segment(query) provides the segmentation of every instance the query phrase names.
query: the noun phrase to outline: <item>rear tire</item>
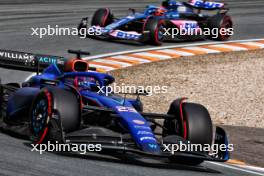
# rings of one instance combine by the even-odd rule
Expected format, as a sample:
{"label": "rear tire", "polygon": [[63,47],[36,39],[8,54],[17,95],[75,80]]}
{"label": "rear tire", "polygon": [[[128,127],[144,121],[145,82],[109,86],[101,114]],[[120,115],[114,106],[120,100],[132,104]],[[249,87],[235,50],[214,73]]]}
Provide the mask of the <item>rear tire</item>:
{"label": "rear tire", "polygon": [[17,83],[9,83],[2,85],[1,83],[1,79],[0,81],[0,119],[4,120],[3,121],[8,123],[6,119],[7,113],[8,100],[10,96],[12,96],[16,90],[20,88],[20,85]]}
{"label": "rear tire", "polygon": [[164,21],[160,19],[156,18],[149,18],[151,19],[147,19],[145,23],[143,28],[143,32],[146,31],[148,31],[148,38],[147,43],[152,45],[156,45],[158,46],[162,45],[162,43],[164,39],[163,32],[164,34]]}
{"label": "rear tire", "polygon": [[60,142],[64,141],[63,138],[63,132],[70,132],[78,129],[80,125],[80,106],[75,95],[71,92],[61,89],[54,87],[49,87],[43,89],[36,97],[33,102],[30,112],[31,125],[31,129],[33,136],[33,141],[36,143],[42,143],[48,140],[53,142],[57,141]]}
{"label": "rear tire", "polygon": [[94,14],[92,18],[92,20],[91,25],[93,26],[97,26],[104,27],[112,23],[113,21],[113,14],[112,16],[111,12],[109,8],[101,8],[97,10]]}
{"label": "rear tire", "polygon": [[220,31],[224,29],[232,28],[233,27],[233,23],[231,17],[227,15],[223,14],[216,14],[208,19],[208,27],[212,30],[216,28],[218,29],[218,37],[212,35],[211,34],[210,39],[214,40],[223,41],[229,40],[228,39],[232,36],[228,34],[228,31],[226,35],[222,35]]}

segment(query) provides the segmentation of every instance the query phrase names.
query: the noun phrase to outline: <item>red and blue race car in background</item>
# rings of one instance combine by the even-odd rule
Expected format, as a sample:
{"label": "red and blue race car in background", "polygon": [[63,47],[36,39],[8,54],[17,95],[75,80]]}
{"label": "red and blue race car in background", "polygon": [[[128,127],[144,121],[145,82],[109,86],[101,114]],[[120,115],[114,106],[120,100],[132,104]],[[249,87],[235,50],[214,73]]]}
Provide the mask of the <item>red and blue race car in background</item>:
{"label": "red and blue race car in background", "polygon": [[[231,17],[227,13],[229,9],[226,8],[226,4],[217,2],[212,2],[201,0],[191,0],[188,2],[180,2],[172,0],[165,0],[160,7],[156,6],[148,5],[143,13],[136,12],[135,9],[130,9],[130,15],[121,18],[117,18],[114,16],[109,8],[99,8],[94,14],[91,21],[91,27],[88,23],[88,18],[83,18],[78,27],[80,29],[86,29],[88,36],[93,37],[110,40],[110,39],[123,40],[132,40],[154,45],[161,45],[164,40],[171,40],[180,41],[185,40],[208,39],[224,41],[228,39],[233,33],[233,23]],[[178,31],[186,30],[190,33],[175,33],[176,29],[180,29]],[[97,35],[90,35],[87,31],[99,31]],[[208,13],[209,11],[215,12],[212,14]],[[204,10],[206,13],[200,13]],[[208,30],[210,30],[208,34]]]}

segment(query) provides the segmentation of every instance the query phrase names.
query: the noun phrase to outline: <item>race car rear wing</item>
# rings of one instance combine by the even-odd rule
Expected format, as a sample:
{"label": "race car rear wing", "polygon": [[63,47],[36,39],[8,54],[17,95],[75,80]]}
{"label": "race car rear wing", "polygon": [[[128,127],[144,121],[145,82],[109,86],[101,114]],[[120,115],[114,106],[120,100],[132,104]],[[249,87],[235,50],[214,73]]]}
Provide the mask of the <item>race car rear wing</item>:
{"label": "race car rear wing", "polygon": [[51,64],[55,64],[60,67],[61,66],[63,67],[65,62],[67,59],[63,57],[57,56],[45,55],[39,54],[35,54],[23,52],[14,51],[6,50],[0,50],[0,67],[9,69],[13,69],[23,71],[35,72],[39,72],[43,70]]}
{"label": "race car rear wing", "polygon": [[189,6],[187,7],[194,8],[200,10],[224,10],[228,11],[229,9],[225,7],[227,5],[224,3],[219,2],[215,2],[204,0],[191,0],[188,2],[184,2],[184,5]]}

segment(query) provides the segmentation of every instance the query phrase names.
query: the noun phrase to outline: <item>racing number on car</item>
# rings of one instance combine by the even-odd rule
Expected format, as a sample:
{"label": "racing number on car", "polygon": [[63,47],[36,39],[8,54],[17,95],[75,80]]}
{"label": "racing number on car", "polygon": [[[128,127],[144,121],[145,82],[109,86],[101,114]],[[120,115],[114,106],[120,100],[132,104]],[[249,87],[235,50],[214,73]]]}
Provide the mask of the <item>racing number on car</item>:
{"label": "racing number on car", "polygon": [[137,111],[132,107],[116,106],[118,107],[116,107],[119,112],[130,112],[137,113]]}

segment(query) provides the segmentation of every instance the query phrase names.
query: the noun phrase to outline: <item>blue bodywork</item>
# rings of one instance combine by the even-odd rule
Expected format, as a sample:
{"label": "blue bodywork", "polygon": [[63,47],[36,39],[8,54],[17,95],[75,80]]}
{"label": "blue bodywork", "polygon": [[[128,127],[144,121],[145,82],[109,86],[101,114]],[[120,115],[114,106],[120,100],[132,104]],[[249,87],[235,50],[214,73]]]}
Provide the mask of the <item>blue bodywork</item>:
{"label": "blue bodywork", "polygon": [[[106,146],[106,149],[114,150],[124,152],[129,152],[151,156],[163,156],[167,157],[171,156],[171,152],[165,152],[162,143],[175,134],[163,136],[162,140],[158,140],[153,132],[156,124],[152,121],[151,117],[162,117],[162,119],[180,117],[181,108],[174,115],[166,114],[144,113],[141,102],[138,98],[134,99],[130,99],[122,97],[109,90],[109,86],[115,81],[114,77],[108,74],[91,71],[87,71],[89,68],[88,62],[80,66],[82,60],[77,58],[70,60],[61,64],[45,56],[40,62],[57,63],[48,66],[42,73],[31,77],[28,81],[24,82],[21,88],[20,84],[12,83],[1,85],[0,89],[1,97],[8,99],[5,103],[3,107],[7,107],[6,112],[3,116],[3,124],[0,123],[0,129],[2,127],[20,134],[28,136],[32,135],[29,129],[29,123],[34,124],[30,114],[36,112],[39,107],[46,107],[50,104],[53,109],[48,112],[53,120],[59,119],[57,115],[61,112],[56,108],[56,104],[61,105],[60,109],[73,106],[76,110],[70,115],[68,119],[75,115],[78,117],[77,121],[83,123],[70,131],[65,131],[69,137],[77,137],[84,135],[86,137],[98,133],[89,133],[88,130],[94,127],[103,130],[107,129],[106,134],[108,135],[109,131],[115,133],[103,137],[113,137],[115,141],[110,140],[112,147]],[[216,156],[212,157],[203,153],[196,154],[194,153],[186,153],[186,157],[193,158],[201,158],[205,160],[218,161],[225,161],[229,159],[227,147],[226,150],[221,152]],[[227,136],[224,130],[217,126],[216,131],[214,144],[224,144],[228,146]],[[108,124],[109,117],[114,126],[109,127],[96,123],[97,117],[101,120],[105,118]],[[177,109],[181,107],[182,98],[173,102]],[[43,93],[47,94],[47,100],[36,101]],[[39,125],[34,125],[34,132],[39,132]],[[42,124],[46,124],[44,119],[40,119]],[[2,93],[10,91],[8,96]],[[86,119],[91,120],[87,123],[84,123]],[[123,135],[125,143],[116,140],[123,140]],[[133,142],[131,149],[131,135]],[[38,64],[37,74],[40,68]],[[74,101],[72,105],[67,103]],[[18,70],[21,66],[19,61]],[[66,104],[59,104],[65,101]],[[55,100],[60,97],[60,101]],[[58,90],[54,91],[49,92],[49,90]],[[76,136],[72,134],[77,132]],[[60,94],[61,91],[65,94]],[[35,104],[37,109],[34,109]],[[166,124],[163,125],[166,129]],[[40,113],[47,113],[45,111]],[[135,150],[135,143],[137,147]],[[82,53],[80,50],[78,53]],[[74,62],[79,60],[80,62]],[[72,98],[67,100],[71,96]],[[32,104],[34,105],[32,110]],[[55,120],[53,123],[57,123]],[[89,122],[95,122],[94,124]],[[58,59],[63,60],[63,58]]]}
{"label": "blue bodywork", "polygon": [[[31,77],[28,82],[29,82],[36,87],[44,87],[46,86],[41,84],[41,80],[54,80],[58,81],[57,86],[63,89],[69,88],[66,84],[70,84],[69,80],[73,80],[76,78],[92,78],[93,82],[85,82],[85,85],[82,85],[82,88],[77,88],[80,94],[84,99],[88,99],[93,101],[97,106],[111,109],[115,111],[119,115],[122,125],[131,135],[138,147],[147,152],[155,153],[159,153],[160,149],[155,136],[152,131],[149,124],[134,107],[139,103],[137,99],[125,99],[121,97],[114,94],[106,94],[107,86],[115,80],[113,76],[103,73],[95,72],[91,71],[87,72],[72,72],[62,73],[56,65],[51,65],[47,68],[46,68],[42,74]],[[103,91],[90,91],[89,86],[94,85],[94,81]]]}
{"label": "blue bodywork", "polygon": [[[180,20],[186,20],[188,23],[188,19],[180,17],[182,15],[187,16],[194,15],[198,15],[194,9],[215,10],[223,8],[225,4],[217,2],[209,2],[201,0],[191,0],[188,2],[180,2],[172,0],[168,0],[170,1],[165,1],[167,5],[158,6],[148,5],[144,11],[140,13],[133,11],[127,16],[117,19],[113,22],[105,27],[99,26],[92,26],[91,28],[96,31],[100,31],[100,36],[113,38],[129,40],[144,41],[146,37],[143,30],[144,26],[140,27],[138,26],[136,30],[133,24],[136,20],[138,22],[142,22],[147,21],[148,18],[153,17],[169,21],[171,20],[175,21]],[[208,16],[203,14],[199,13],[199,17]],[[122,30],[122,28],[127,25],[126,30]],[[162,13],[158,13],[156,12],[162,11]],[[193,22],[196,20],[192,20],[192,24]],[[174,22],[171,23],[174,24]]]}
{"label": "blue bodywork", "polygon": [[[128,16],[124,17],[121,18],[106,26],[107,27],[92,26],[93,29],[101,30],[102,36],[106,36],[110,35],[112,37],[120,39],[135,40],[141,40],[143,36],[143,34],[135,31],[126,31],[118,30],[118,27],[119,28],[134,21],[147,19],[150,17],[154,16],[157,18],[163,19],[172,20],[180,19],[180,13],[185,13],[185,14],[189,13],[193,13],[193,11],[191,8],[187,8],[183,3],[175,1],[170,1],[170,3],[169,7],[161,7],[152,5],[148,5],[143,13],[137,13],[139,12],[129,14]],[[157,16],[156,17],[155,12],[160,9],[164,9],[165,13],[161,16]],[[179,12],[178,9],[180,6],[185,8],[184,12]]]}

